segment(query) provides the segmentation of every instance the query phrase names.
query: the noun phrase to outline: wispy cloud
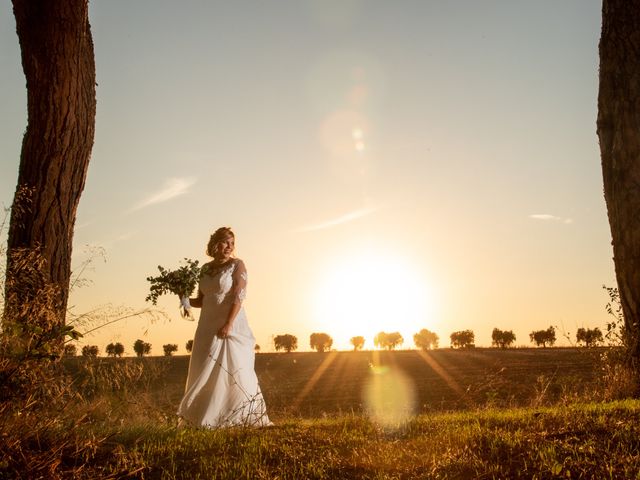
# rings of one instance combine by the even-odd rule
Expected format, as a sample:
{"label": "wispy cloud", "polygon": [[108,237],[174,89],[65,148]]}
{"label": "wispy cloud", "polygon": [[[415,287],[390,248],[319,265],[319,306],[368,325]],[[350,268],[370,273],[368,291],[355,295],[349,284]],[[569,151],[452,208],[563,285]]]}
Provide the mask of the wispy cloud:
{"label": "wispy cloud", "polygon": [[297,232],[306,232],[327,229],[353,221],[371,214],[380,209],[379,208],[371,207],[360,208],[333,219],[319,223],[301,227],[295,230]]}
{"label": "wispy cloud", "polygon": [[182,195],[188,192],[191,186],[196,183],[196,179],[192,177],[187,178],[171,178],[166,181],[164,187],[160,190],[153,193],[132,207],[128,212],[129,213],[148,207],[152,205],[165,202]]}
{"label": "wispy cloud", "polygon": [[114,238],[113,242],[117,242],[129,240],[131,238],[135,235],[135,232],[126,232],[122,234],[121,234]]}
{"label": "wispy cloud", "polygon": [[549,214],[532,214],[528,217],[535,220],[551,222],[556,222],[560,223],[569,224],[573,223],[573,219],[569,218],[565,218]]}
{"label": "wispy cloud", "polygon": [[90,244],[89,245],[91,249],[96,251],[100,250],[105,251],[109,250],[115,247],[118,243],[127,241],[136,236],[138,232],[136,231],[128,231],[121,233],[117,234],[113,234],[105,240],[101,241],[97,241]]}
{"label": "wispy cloud", "polygon": [[91,220],[75,224],[74,229],[75,230],[79,230],[88,226],[94,223],[94,220]]}

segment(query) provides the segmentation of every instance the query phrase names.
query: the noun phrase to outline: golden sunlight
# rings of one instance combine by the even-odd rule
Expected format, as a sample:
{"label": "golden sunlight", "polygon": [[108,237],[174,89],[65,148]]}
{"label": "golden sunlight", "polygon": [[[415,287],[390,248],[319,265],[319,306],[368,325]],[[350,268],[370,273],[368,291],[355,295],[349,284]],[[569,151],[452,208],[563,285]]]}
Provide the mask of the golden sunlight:
{"label": "golden sunlight", "polygon": [[349,339],[354,336],[364,336],[366,340],[365,349],[373,348],[373,337],[380,331],[398,331],[404,336],[404,347],[411,347],[413,334],[432,323],[433,303],[432,293],[426,281],[407,259],[397,256],[390,252],[369,250],[337,259],[335,264],[327,266],[327,270],[316,291],[314,310],[314,324],[333,337],[336,348],[349,348]]}
{"label": "golden sunlight", "polygon": [[363,400],[367,414],[377,422],[386,427],[396,427],[412,417],[415,412],[415,391],[410,378],[397,367],[371,365],[370,374],[363,392]]}

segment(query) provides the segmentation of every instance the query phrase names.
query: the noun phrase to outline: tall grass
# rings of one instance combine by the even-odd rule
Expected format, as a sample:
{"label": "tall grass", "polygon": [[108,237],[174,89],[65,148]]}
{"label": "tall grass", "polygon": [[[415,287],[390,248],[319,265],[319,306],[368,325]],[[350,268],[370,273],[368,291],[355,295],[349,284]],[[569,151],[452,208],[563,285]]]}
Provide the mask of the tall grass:
{"label": "tall grass", "polygon": [[63,425],[50,428],[48,438],[41,438],[39,465],[49,464],[48,471],[6,460],[0,471],[7,478],[120,478],[127,476],[157,479],[272,479],[326,479],[349,478],[373,479],[566,478],[603,479],[639,479],[640,437],[640,402],[628,400],[602,404],[587,403],[563,407],[472,411],[423,415],[396,426],[384,428],[364,417],[352,415],[327,419],[285,421],[275,427],[256,429],[241,428],[214,430],[178,428],[168,422],[136,420],[116,428],[103,423],[78,425],[75,429],[76,443],[61,444],[59,439],[64,438]]}
{"label": "tall grass", "polygon": [[[21,293],[13,282],[17,276],[5,279],[3,263],[0,259],[0,290],[3,294],[0,308],[3,312],[0,336],[0,478],[96,478],[95,472],[87,475],[87,464],[95,462],[110,434],[99,433],[115,428],[117,418],[122,422],[146,396],[145,388],[152,381],[157,369],[145,367],[131,363],[116,365],[100,362],[84,362],[72,376],[60,360],[60,353],[66,340],[79,338],[78,325],[61,323],[57,300],[60,288],[48,282],[44,273],[45,262],[37,248],[13,251],[11,259],[23,285],[28,280],[33,287],[33,295],[26,301],[14,301]],[[0,222],[0,238],[5,230],[5,220]],[[145,408],[145,413],[149,416],[154,408]],[[0,246],[0,256],[4,258],[5,250]]]}
{"label": "tall grass", "polygon": [[431,478],[454,479],[481,478],[640,478],[638,471],[640,402],[626,401],[607,404],[582,404],[564,408],[492,410],[424,415],[392,428],[383,428],[361,416],[350,416],[333,419],[286,422],[279,427],[259,430],[246,429],[215,431],[151,428],[122,432],[118,438],[122,452],[106,471],[137,471],[146,478],[208,478],[231,479],[245,478],[318,479],[353,478],[379,479],[386,478]]}

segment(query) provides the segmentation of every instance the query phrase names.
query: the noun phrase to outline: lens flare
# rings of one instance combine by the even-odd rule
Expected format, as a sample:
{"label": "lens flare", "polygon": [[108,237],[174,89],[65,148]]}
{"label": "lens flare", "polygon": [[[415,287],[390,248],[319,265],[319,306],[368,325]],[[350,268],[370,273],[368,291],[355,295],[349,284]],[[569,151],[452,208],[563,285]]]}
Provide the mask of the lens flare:
{"label": "lens flare", "polygon": [[[365,129],[368,129],[369,123],[364,115],[358,112],[349,110],[339,110],[332,113],[326,118],[321,126],[319,134],[319,138],[323,147],[334,157],[343,161],[348,160],[352,157],[354,150],[354,144],[362,140]],[[362,125],[362,127],[352,127],[355,125]]]}
{"label": "lens flare", "polygon": [[397,368],[385,366],[371,366],[368,381],[363,391],[365,410],[372,420],[387,428],[397,427],[413,416],[415,409],[415,393],[411,380]]}

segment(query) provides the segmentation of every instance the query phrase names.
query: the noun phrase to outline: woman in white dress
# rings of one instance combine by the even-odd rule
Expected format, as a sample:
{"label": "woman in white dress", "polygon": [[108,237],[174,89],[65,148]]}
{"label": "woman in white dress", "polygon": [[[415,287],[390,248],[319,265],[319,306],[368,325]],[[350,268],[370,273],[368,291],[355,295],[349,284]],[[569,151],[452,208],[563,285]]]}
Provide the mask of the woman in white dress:
{"label": "woman in white dress", "polygon": [[247,274],[244,262],[232,256],[235,245],[235,237],[231,229],[222,226],[210,237],[206,253],[214,259],[202,267],[197,298],[189,298],[192,307],[202,308],[195,335],[184,396],[178,409],[178,415],[195,426],[220,427],[237,425],[256,426],[271,425],[254,368],[255,352],[255,340],[242,305],[246,292]]}

